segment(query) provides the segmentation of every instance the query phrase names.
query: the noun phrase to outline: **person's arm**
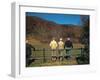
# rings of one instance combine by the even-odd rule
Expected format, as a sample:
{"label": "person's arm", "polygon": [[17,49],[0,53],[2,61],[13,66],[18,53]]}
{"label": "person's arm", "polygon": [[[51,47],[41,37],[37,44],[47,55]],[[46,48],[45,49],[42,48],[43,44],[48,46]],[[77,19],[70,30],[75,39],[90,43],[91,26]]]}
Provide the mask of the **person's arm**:
{"label": "person's arm", "polygon": [[64,50],[66,46],[66,41],[64,44]]}
{"label": "person's arm", "polygon": [[56,41],[56,43],[56,48],[58,45]]}
{"label": "person's arm", "polygon": [[31,44],[30,46],[35,52],[35,46],[34,48]]}
{"label": "person's arm", "polygon": [[51,48],[52,42],[52,40],[49,45]]}
{"label": "person's arm", "polygon": [[72,49],[73,47],[73,43],[71,41]]}

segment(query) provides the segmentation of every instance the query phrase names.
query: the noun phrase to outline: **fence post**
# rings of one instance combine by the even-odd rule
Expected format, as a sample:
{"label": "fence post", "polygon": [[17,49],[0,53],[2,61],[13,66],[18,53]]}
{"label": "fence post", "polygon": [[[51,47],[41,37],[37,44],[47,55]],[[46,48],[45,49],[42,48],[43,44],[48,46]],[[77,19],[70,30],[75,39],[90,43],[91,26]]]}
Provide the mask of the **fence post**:
{"label": "fence post", "polygon": [[45,48],[43,48],[43,62],[46,62],[45,53]]}

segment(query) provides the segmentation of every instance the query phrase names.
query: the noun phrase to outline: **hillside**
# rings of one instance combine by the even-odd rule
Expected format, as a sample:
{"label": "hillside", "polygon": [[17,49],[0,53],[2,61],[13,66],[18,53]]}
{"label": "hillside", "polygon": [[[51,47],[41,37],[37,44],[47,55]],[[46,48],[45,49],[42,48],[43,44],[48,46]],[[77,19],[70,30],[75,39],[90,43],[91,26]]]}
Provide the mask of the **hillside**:
{"label": "hillside", "polygon": [[61,25],[63,24],[58,24],[54,22],[45,20],[41,18],[35,16],[31,17],[33,16],[26,16],[26,36],[30,35],[34,36],[34,37],[42,42],[49,42],[54,36],[56,39],[57,40],[61,37],[64,39],[68,36],[72,37],[74,42],[78,42],[80,37],[80,35],[82,31],[82,27],[81,27],[77,25],[67,24],[65,24]]}

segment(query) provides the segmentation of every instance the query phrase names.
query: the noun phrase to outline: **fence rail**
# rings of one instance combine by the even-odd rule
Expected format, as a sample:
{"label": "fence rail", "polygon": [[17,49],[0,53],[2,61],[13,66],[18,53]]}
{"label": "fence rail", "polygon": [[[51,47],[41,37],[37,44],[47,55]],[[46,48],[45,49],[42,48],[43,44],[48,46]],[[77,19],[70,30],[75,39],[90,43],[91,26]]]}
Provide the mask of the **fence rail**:
{"label": "fence rail", "polygon": [[[52,51],[52,49],[49,49],[43,48],[41,49],[35,49],[35,51],[44,51],[42,50],[48,51]],[[83,50],[85,48],[73,48],[70,50]],[[62,50],[67,50],[65,49],[61,49]],[[59,50],[59,49],[55,49],[55,50]]]}

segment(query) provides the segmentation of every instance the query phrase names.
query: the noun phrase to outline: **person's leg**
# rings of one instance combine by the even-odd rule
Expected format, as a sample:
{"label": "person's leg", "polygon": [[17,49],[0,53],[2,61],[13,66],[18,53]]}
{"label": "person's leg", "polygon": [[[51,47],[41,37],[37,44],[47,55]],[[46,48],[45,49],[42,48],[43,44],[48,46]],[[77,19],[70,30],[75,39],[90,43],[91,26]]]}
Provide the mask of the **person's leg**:
{"label": "person's leg", "polygon": [[52,52],[51,59],[53,62],[54,51],[53,49]]}
{"label": "person's leg", "polygon": [[29,57],[27,58],[26,59],[26,66],[29,66],[30,65],[29,61]]}
{"label": "person's leg", "polygon": [[28,65],[28,59],[26,57],[26,68]]}
{"label": "person's leg", "polygon": [[63,59],[63,52],[64,51],[60,50],[59,59],[61,62]]}
{"label": "person's leg", "polygon": [[72,48],[69,48],[69,52],[68,55],[69,53],[69,58],[72,58]]}
{"label": "person's leg", "polygon": [[67,49],[66,52],[67,56],[69,56],[69,49]]}
{"label": "person's leg", "polygon": [[67,54],[68,56],[68,60],[70,57],[70,50],[68,50]]}
{"label": "person's leg", "polygon": [[56,50],[52,50],[52,56],[51,60],[54,61],[56,61],[57,57],[56,56]]}
{"label": "person's leg", "polygon": [[68,55],[70,59],[71,56],[71,51],[70,49]]}
{"label": "person's leg", "polygon": [[58,60],[60,60],[60,54],[61,52],[59,48],[58,53]]}
{"label": "person's leg", "polygon": [[67,55],[67,48],[66,50],[66,57]]}
{"label": "person's leg", "polygon": [[57,52],[58,51],[54,50],[54,61],[58,60],[57,59]]}
{"label": "person's leg", "polygon": [[66,48],[66,57],[68,60],[71,56],[71,48]]}

